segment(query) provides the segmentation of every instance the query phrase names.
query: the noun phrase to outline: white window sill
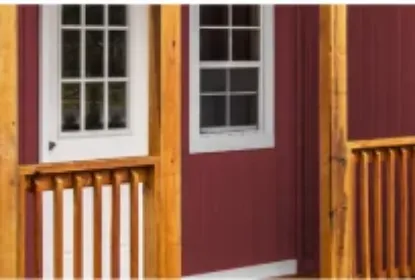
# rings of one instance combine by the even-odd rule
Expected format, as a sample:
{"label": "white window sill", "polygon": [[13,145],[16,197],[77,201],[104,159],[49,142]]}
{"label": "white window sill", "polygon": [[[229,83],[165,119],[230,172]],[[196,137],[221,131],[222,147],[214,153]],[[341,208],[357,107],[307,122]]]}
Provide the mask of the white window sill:
{"label": "white window sill", "polygon": [[219,152],[236,151],[260,149],[275,148],[275,138],[273,133],[269,133],[256,131],[254,132],[238,132],[218,134],[196,134],[190,136],[189,150],[190,154]]}

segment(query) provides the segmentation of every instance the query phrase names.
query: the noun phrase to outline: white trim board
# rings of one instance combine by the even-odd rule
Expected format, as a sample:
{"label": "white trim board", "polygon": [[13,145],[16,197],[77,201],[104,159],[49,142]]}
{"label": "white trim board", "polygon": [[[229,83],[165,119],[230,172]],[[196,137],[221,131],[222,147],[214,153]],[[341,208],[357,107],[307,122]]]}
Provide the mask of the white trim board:
{"label": "white trim board", "polygon": [[288,275],[292,275],[297,273],[297,260],[291,259],[292,260],[287,260],[269,263],[250,266],[243,267],[232,269],[200,274],[192,275],[183,277],[181,278],[187,280],[206,279],[212,278],[243,279],[263,279],[271,277]]}

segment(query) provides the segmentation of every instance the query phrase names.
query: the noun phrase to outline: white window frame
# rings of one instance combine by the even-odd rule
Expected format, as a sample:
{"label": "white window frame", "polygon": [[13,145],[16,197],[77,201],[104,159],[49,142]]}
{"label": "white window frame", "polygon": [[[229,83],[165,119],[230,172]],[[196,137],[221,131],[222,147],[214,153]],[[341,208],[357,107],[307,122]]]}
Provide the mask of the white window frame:
{"label": "white window frame", "polygon": [[[58,5],[41,5],[40,23],[40,44],[39,53],[40,57],[39,76],[39,94],[40,100],[39,107],[40,111],[39,116],[40,141],[39,145],[41,162],[51,162],[135,156],[143,156],[148,155],[148,61],[148,6],[144,10],[142,5],[127,5],[128,20],[128,34],[127,38],[128,60],[127,65],[128,69],[127,110],[127,116],[128,124],[127,129],[122,129],[118,131],[95,131],[71,134],[60,132],[60,105],[58,93],[60,85],[59,68],[62,64],[59,60],[60,14],[60,4]],[[52,156],[49,150],[49,141],[57,143],[59,150]],[[138,108],[132,104],[144,104]],[[130,77],[141,77],[136,79]],[[71,152],[68,158],[68,151]]]}
{"label": "white window frame", "polygon": [[232,151],[271,148],[275,146],[274,123],[274,97],[275,93],[274,86],[274,36],[274,7],[271,5],[261,5],[261,30],[260,42],[261,58],[260,76],[258,98],[258,129],[247,128],[246,130],[230,131],[213,130],[211,133],[201,133],[200,124],[200,96],[199,85],[200,81],[199,52],[200,35],[199,30],[199,5],[190,5],[189,12],[189,139],[189,153],[200,153]]}

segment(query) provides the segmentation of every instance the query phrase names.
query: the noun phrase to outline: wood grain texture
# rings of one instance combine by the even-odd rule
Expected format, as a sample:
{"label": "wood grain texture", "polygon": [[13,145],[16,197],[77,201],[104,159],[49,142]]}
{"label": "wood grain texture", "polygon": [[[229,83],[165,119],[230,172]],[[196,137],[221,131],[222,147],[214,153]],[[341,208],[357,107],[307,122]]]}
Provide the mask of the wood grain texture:
{"label": "wood grain texture", "polygon": [[17,112],[18,97],[17,76],[17,57],[18,53],[17,46],[17,5],[0,5],[0,32],[1,36],[0,43],[0,106],[1,110],[0,127],[0,229],[0,277],[13,278],[17,276],[18,254],[18,246],[25,246],[22,244],[18,244],[17,211],[18,169],[18,145]]}
{"label": "wood grain texture", "polygon": [[160,53],[160,61],[161,77],[160,88],[160,119],[161,123],[160,136],[160,183],[158,186],[160,189],[160,206],[158,209],[162,228],[161,228],[158,236],[160,243],[158,260],[160,277],[181,277],[181,271],[181,156],[181,67],[181,5],[161,5],[160,12],[160,32],[161,36]]}
{"label": "wood grain texture", "polygon": [[347,10],[347,5],[322,5],[320,9],[320,29],[319,98],[320,108],[319,112],[320,132],[320,242],[320,277],[346,277],[352,275],[352,258],[350,248],[346,248],[344,244],[350,244],[352,223],[351,211],[350,207],[351,183],[347,171],[348,152],[347,145]]}

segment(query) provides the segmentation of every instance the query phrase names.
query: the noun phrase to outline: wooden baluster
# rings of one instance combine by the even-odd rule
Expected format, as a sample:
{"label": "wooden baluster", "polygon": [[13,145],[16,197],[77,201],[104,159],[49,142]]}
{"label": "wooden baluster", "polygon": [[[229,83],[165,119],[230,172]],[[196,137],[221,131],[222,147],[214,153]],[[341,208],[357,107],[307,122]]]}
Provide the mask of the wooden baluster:
{"label": "wooden baluster", "polygon": [[356,232],[356,207],[357,209],[356,196],[356,155],[352,151],[348,151],[350,152],[349,159],[349,169],[347,174],[348,182],[347,182],[350,195],[350,218],[350,254],[351,256],[350,263],[352,275],[357,275],[356,266],[357,249]]}
{"label": "wooden baluster", "polygon": [[412,149],[411,158],[411,183],[410,200],[411,222],[410,221],[411,233],[410,237],[411,249],[410,248],[411,255],[410,253],[411,261],[411,276],[415,276],[415,148]]}
{"label": "wooden baluster", "polygon": [[130,202],[131,211],[130,218],[130,245],[131,249],[130,258],[131,278],[138,278],[139,274],[139,266],[138,268],[139,254],[138,250],[139,242],[139,231],[138,227],[139,211],[138,199],[140,178],[138,170],[131,170],[131,180],[130,185],[131,183]]}
{"label": "wooden baluster", "polygon": [[370,254],[370,247],[369,214],[369,157],[368,152],[362,150],[361,155],[361,187],[360,191],[361,217],[362,242],[361,249],[362,271],[365,278],[370,278],[371,274],[371,270],[370,263],[371,265]]}
{"label": "wooden baluster", "polygon": [[116,170],[112,175],[112,202],[111,237],[111,278],[119,278],[120,272],[120,175],[119,177]]}
{"label": "wooden baluster", "polygon": [[102,252],[102,179],[102,175],[98,172],[96,172],[93,177],[94,193],[94,198],[93,202],[94,206],[94,227],[93,231],[94,237],[94,278],[99,279],[102,277],[102,264],[101,266],[102,258],[101,260]]}
{"label": "wooden baluster", "polygon": [[82,278],[83,272],[83,251],[82,253],[83,245],[83,201],[83,193],[82,195],[84,181],[82,177],[78,175],[75,175],[74,202],[73,200],[74,206],[73,210],[74,220],[74,236],[73,234],[74,242],[74,259],[73,272],[74,278]]}
{"label": "wooden baluster", "polygon": [[399,191],[400,199],[400,222],[399,220],[400,228],[399,230],[400,234],[399,238],[400,248],[400,276],[403,277],[409,276],[408,271],[408,152],[407,148],[401,148],[401,174],[400,193]]}
{"label": "wooden baluster", "polygon": [[17,215],[18,221],[18,238],[17,242],[18,246],[18,255],[17,253],[18,261],[18,267],[17,278],[25,278],[25,252],[26,248],[25,243],[25,236],[26,202],[26,194],[29,187],[29,181],[27,176],[23,175],[19,178],[18,201],[18,217]]}
{"label": "wooden baluster", "polygon": [[63,179],[58,176],[54,179],[55,185],[55,189],[53,190],[54,204],[54,278],[63,278],[63,193],[64,183]]}
{"label": "wooden baluster", "polygon": [[387,246],[387,254],[386,258],[387,266],[387,277],[395,277],[395,164],[396,158],[394,149],[389,149],[389,152],[387,168],[387,209],[386,222],[387,232],[386,236],[387,240],[386,242]]}
{"label": "wooden baluster", "polygon": [[382,198],[382,165],[383,155],[381,151],[377,150],[375,153],[374,164],[374,249],[374,268],[376,277],[383,277],[384,273],[383,258],[383,224],[382,219],[383,215]]}
{"label": "wooden baluster", "polygon": [[35,198],[34,207],[35,209],[34,220],[35,252],[35,261],[36,265],[35,270],[35,278],[43,278],[43,211],[42,196],[42,192],[40,188],[40,182],[36,180],[34,186],[34,192]]}

